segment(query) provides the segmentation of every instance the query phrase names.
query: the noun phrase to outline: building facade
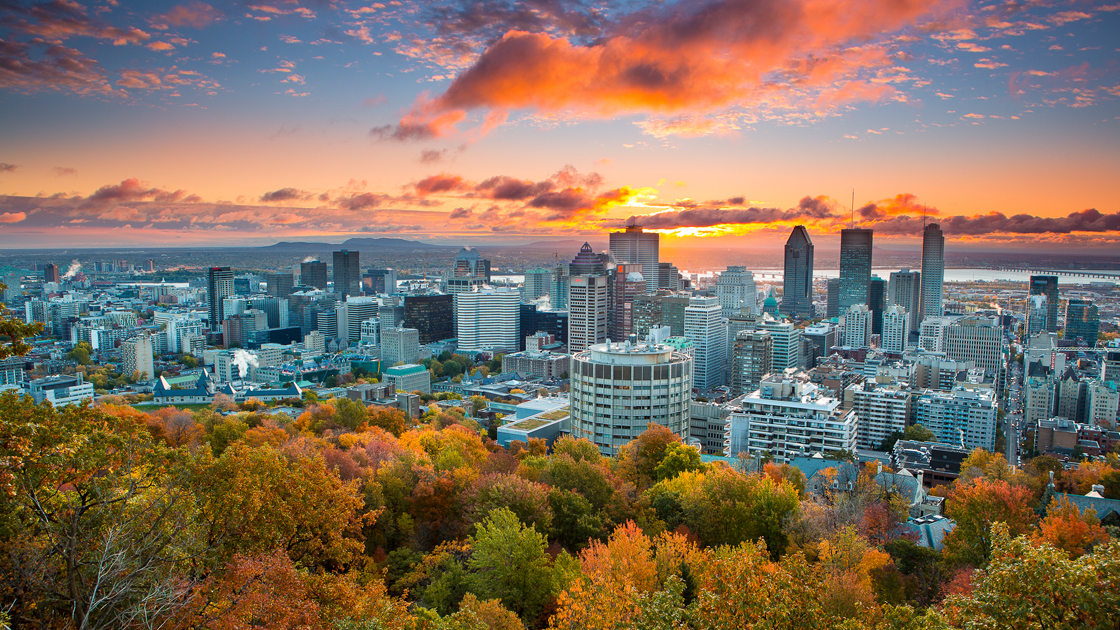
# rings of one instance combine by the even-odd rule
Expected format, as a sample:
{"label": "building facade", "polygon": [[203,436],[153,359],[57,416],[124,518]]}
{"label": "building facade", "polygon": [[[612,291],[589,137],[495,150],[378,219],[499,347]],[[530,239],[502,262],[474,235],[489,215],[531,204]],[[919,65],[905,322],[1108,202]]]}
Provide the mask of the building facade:
{"label": "building facade", "polygon": [[752,273],[743,266],[728,266],[726,270],[720,273],[715,286],[715,292],[722,310],[722,316],[727,317],[739,314],[743,308],[749,309],[751,314],[757,314],[759,310],[757,299],[757,286]]}
{"label": "building facade", "polygon": [[207,281],[207,293],[209,324],[210,330],[215,332],[221,330],[222,322],[225,318],[224,307],[225,299],[234,295],[234,278],[232,270],[228,267],[212,267],[208,270]]}
{"label": "building facade", "polygon": [[726,345],[726,330],[722,323],[721,308],[717,297],[691,297],[685,312],[685,335],[693,344],[694,370],[693,385],[702,391],[725,384],[725,367],[727,354]]}
{"label": "building facade", "polygon": [[909,332],[917,333],[920,327],[921,295],[921,273],[907,269],[890,273],[889,279],[887,305],[899,305],[910,314],[910,327]]}
{"label": "building facade", "polygon": [[841,230],[841,241],[838,310],[845,313],[853,304],[868,304],[870,286],[873,242],[873,229],[849,228]]}
{"label": "building facade", "polygon": [[1060,296],[1058,284],[1059,276],[1031,275],[1029,286],[1029,295],[1041,295],[1046,297],[1047,302],[1046,325],[1046,332],[1058,332],[1058,313],[1060,302]]}
{"label": "building facade", "polygon": [[943,302],[943,295],[945,260],[944,255],[945,238],[939,224],[933,223],[926,226],[923,233],[922,264],[921,277],[921,309],[918,315],[919,320],[928,317],[938,317],[944,315]]}
{"label": "building facade", "polygon": [[777,463],[788,463],[792,457],[841,451],[856,452],[858,420],[854,409],[844,409],[839,398],[828,395],[815,384],[806,379],[790,378],[775,374],[763,380],[759,390],[742,398],[740,409],[733,409],[729,417],[730,437],[724,456],[770,456]]}
{"label": "building facade", "polygon": [[333,252],[333,270],[334,292],[344,299],[349,296],[356,296],[361,295],[361,284],[362,286],[359,251],[342,250]]}
{"label": "building facade", "polygon": [[518,291],[486,289],[479,291],[459,293],[454,295],[459,350],[469,352],[491,350],[496,353],[505,352],[517,352],[520,346],[520,296]]}
{"label": "building facade", "polygon": [[773,339],[770,333],[764,330],[744,330],[736,334],[732,347],[729,383],[732,396],[739,396],[757,390],[763,378],[772,372]]}
{"label": "building facade", "polygon": [[609,243],[610,253],[615,263],[636,263],[642,266],[641,273],[646,283],[647,291],[651,293],[658,289],[659,256],[660,233],[654,232],[646,232],[639,226],[627,226],[623,232],[612,232],[609,236]]}
{"label": "building facade", "polygon": [[810,318],[814,317],[813,297],[814,246],[805,226],[800,225],[794,227],[785,245],[783,281],[783,296],[780,308],[780,313],[793,317]]}

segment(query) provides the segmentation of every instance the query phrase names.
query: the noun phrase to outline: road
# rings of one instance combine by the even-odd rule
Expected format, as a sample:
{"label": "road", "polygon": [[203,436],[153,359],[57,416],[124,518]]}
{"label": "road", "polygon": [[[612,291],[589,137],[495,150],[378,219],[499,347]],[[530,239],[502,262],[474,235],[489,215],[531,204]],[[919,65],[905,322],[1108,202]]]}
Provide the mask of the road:
{"label": "road", "polygon": [[1008,386],[1008,397],[1006,405],[1005,432],[1006,455],[1010,466],[1021,466],[1020,439],[1023,421],[1021,392],[1022,382],[1022,367],[1018,364],[1013,364],[1012,373]]}

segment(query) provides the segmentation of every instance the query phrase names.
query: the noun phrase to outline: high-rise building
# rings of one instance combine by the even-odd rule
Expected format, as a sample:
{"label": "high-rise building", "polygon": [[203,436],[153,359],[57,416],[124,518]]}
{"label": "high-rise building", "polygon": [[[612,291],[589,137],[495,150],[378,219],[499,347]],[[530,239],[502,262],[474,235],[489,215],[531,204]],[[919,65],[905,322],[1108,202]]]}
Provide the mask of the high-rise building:
{"label": "high-rise building", "polygon": [[887,282],[877,276],[872,276],[869,286],[869,298],[868,307],[872,313],[872,334],[881,334],[882,330],[882,317],[886,307]]}
{"label": "high-rise building", "polygon": [[222,322],[223,341],[227,347],[244,347],[253,342],[257,341],[257,331],[268,331],[267,316],[262,310],[249,309],[238,313],[229,313]]}
{"label": "high-rise building", "polygon": [[905,268],[899,271],[890,273],[887,305],[899,305],[910,314],[910,332],[918,333],[920,325],[921,293],[921,273]]}
{"label": "high-rise building", "polygon": [[772,371],[771,364],[773,353],[773,340],[769,332],[762,330],[744,330],[737,333],[732,345],[730,373],[729,383],[732,396],[736,397],[757,390],[763,378]]}
{"label": "high-rise building", "polygon": [[423,345],[455,337],[455,295],[434,293],[433,294],[407,295],[403,296],[403,317],[404,325],[419,331],[419,343]]}
{"label": "high-rise building", "polygon": [[606,268],[602,259],[599,255],[595,254],[593,249],[586,241],[568,266],[568,276],[572,277],[580,275],[598,275],[606,273]]}
{"label": "high-rise building", "polygon": [[550,302],[553,309],[566,309],[568,305],[569,273],[569,263],[561,263],[554,268],[550,293]]}
{"label": "high-rise building", "polygon": [[773,354],[771,364],[773,373],[781,372],[787,369],[802,367],[801,346],[802,330],[788,320],[777,320],[767,316],[762,316],[756,320],[756,328],[769,332],[773,340]]}
{"label": "high-rise building", "polygon": [[726,330],[722,325],[721,308],[717,297],[691,297],[685,312],[685,325],[684,336],[691,340],[694,346],[694,386],[703,391],[725,384],[724,372],[727,357],[726,342]]}
{"label": "high-rise building", "polygon": [[328,285],[327,268],[327,263],[321,261],[316,260],[310,261],[302,262],[300,266],[300,284],[322,290],[326,290]]}
{"label": "high-rise building", "polygon": [[690,296],[659,290],[655,295],[639,295],[635,297],[632,305],[634,322],[632,332],[643,338],[647,335],[652,327],[661,326],[670,326],[672,336],[684,336],[684,310],[688,305]]}
{"label": "high-rise building", "polygon": [[210,330],[214,332],[222,330],[222,322],[225,318],[224,307],[225,299],[234,295],[234,276],[230,267],[212,267],[208,270],[207,287],[208,313]]}
{"label": "high-rise building", "polygon": [[936,441],[957,446],[969,450],[980,448],[994,451],[997,407],[992,390],[983,388],[967,389],[959,387],[949,392],[928,391],[917,399],[917,422],[935,434]]}
{"label": "high-rise building", "polygon": [[633,331],[633,301],[639,295],[646,294],[648,285],[642,271],[642,265],[637,263],[618,263],[613,276],[613,291],[611,291],[611,316],[608,327],[608,336],[612,339],[625,340]]}
{"label": "high-rise building", "polygon": [[949,324],[946,330],[946,351],[949,358],[958,361],[973,361],[975,365],[994,377],[998,387],[1004,366],[1004,361],[1008,352],[1008,340],[997,319],[978,316],[965,316]]}
{"label": "high-rise building", "polygon": [[1049,332],[1057,332],[1058,328],[1058,313],[1060,302],[1060,297],[1058,285],[1059,280],[1058,276],[1034,275],[1030,276],[1029,295],[1044,295],[1047,299],[1047,313],[1046,330]]}
{"label": "high-rise building", "polygon": [[756,314],[760,311],[757,302],[757,287],[752,272],[746,270],[745,266],[728,266],[726,270],[720,273],[715,286],[715,292],[722,310],[722,316],[727,317],[740,313],[742,308],[748,308],[752,314]]}
{"label": "high-rise building", "polygon": [[846,310],[844,328],[843,345],[852,348],[863,348],[870,347],[872,332],[872,313],[866,304],[854,304]]}
{"label": "high-rise building", "polygon": [[812,346],[812,360],[806,356],[806,367],[811,368],[815,367],[815,359],[829,356],[830,349],[839,345],[840,340],[838,327],[830,323],[822,322],[806,327],[803,331],[803,336]]}
{"label": "high-rise building", "polygon": [[1045,295],[1029,295],[1027,301],[1027,335],[1030,337],[1049,330],[1049,298]]}
{"label": "high-rise building", "polygon": [[783,283],[783,297],[779,311],[786,315],[807,318],[813,317],[813,288],[814,246],[804,225],[799,225],[794,227],[785,245],[785,253]]}
{"label": "high-rise building", "polygon": [[593,344],[588,348],[572,355],[570,405],[571,435],[576,438],[585,438],[597,445],[603,455],[614,456],[620,447],[641,435],[651,423],[664,426],[684,440],[689,437],[693,360],[688,355],[676,352],[668,345],[650,342],[613,342],[609,344]]}
{"label": "high-rise building", "polygon": [[397,273],[395,269],[391,268],[378,269],[372,268],[368,269],[363,279],[367,294],[385,294],[390,295],[397,292]]}
{"label": "high-rise building", "polygon": [[474,291],[489,285],[491,280],[490,261],[481,257],[480,251],[473,248],[463,248],[458,253],[450,271],[450,275],[446,280],[447,292],[453,294]]}
{"label": "high-rise building", "polygon": [[420,348],[418,332],[416,329],[399,327],[388,328],[382,327],[381,332],[381,357],[383,365],[392,366],[399,363],[410,364],[417,362],[420,358]]}
{"label": "high-rise building", "polygon": [[5,285],[0,296],[0,302],[13,307],[13,302],[22,295],[21,282],[21,276],[17,274],[10,274],[5,276],[0,281]]}
{"label": "high-rise building", "polygon": [[149,335],[144,334],[124,341],[120,346],[121,368],[122,375],[131,376],[137,371],[140,375],[140,380],[148,380],[154,378],[155,374],[152,340]]}
{"label": "high-rise building", "polygon": [[274,297],[281,298],[287,298],[293,293],[294,281],[293,276],[291,272],[279,272],[275,273],[265,273],[267,290],[268,294]]}
{"label": "high-rise building", "polygon": [[680,271],[674,264],[667,262],[658,262],[658,281],[657,286],[659,290],[663,290],[678,291],[682,289]]}
{"label": "high-rise building", "polygon": [[868,304],[871,275],[873,240],[873,230],[858,228],[848,228],[841,231],[841,240],[838,308],[840,312],[846,312],[853,304]]}
{"label": "high-rise building", "polygon": [[1087,384],[1087,421],[1091,424],[1097,426],[1115,426],[1120,412],[1120,393],[1116,382],[1102,382],[1094,379]]}
{"label": "high-rise building", "polygon": [[658,289],[659,255],[659,244],[660,234],[656,232],[646,232],[639,226],[627,226],[623,232],[612,232],[609,236],[610,253],[616,263],[636,263],[642,266],[641,273],[647,284],[647,291],[652,293]]}
{"label": "high-rise building", "polygon": [[395,303],[381,304],[378,310],[378,317],[381,321],[382,328],[395,328],[405,326],[405,316],[404,307]]}
{"label": "high-rise building", "polygon": [[503,352],[518,352],[520,343],[520,295],[517,291],[507,290],[484,289],[480,291],[466,292],[455,294],[455,306],[458,349],[462,351],[494,350],[495,354]]}
{"label": "high-rise building", "polygon": [[357,296],[361,294],[361,275],[358,251],[341,250],[333,252],[333,270],[334,292],[344,299],[348,296]]}
{"label": "high-rise building", "polygon": [[827,281],[826,304],[826,317],[833,318],[840,316],[840,290],[841,282],[840,278],[829,278]]}
{"label": "high-rise building", "polygon": [[526,271],[524,284],[523,299],[524,302],[531,302],[543,296],[551,294],[552,285],[554,276],[554,269],[548,268],[534,268]]}
{"label": "high-rise building", "polygon": [[909,337],[910,327],[909,321],[910,316],[903,306],[894,304],[887,308],[883,316],[882,329],[880,337],[880,347],[883,351],[900,353],[904,351]]}
{"label": "high-rise building", "polygon": [[362,322],[378,316],[380,307],[376,297],[350,296],[344,301],[335,306],[337,336],[348,341],[359,341],[361,337],[361,330]]}
{"label": "high-rise building", "polygon": [[60,283],[61,277],[60,267],[56,264],[52,263],[48,263],[44,268],[44,283]]}
{"label": "high-rise building", "polygon": [[910,392],[897,386],[881,385],[872,380],[867,380],[862,383],[849,385],[844,391],[845,405],[854,409],[859,420],[857,434],[858,445],[862,448],[876,449],[895,432],[902,433],[906,427],[910,416],[911,398]]}
{"label": "high-rise building", "polygon": [[1091,347],[1096,346],[1100,330],[1100,320],[1097,306],[1090,300],[1071,298],[1067,302],[1064,338],[1072,340],[1081,339],[1086,345]]}
{"label": "high-rise building", "polygon": [[609,304],[608,278],[604,275],[574,275],[569,278],[568,305],[569,318],[568,325],[568,346],[571,353],[581,352],[593,345],[606,341]]}
{"label": "high-rise building", "polygon": [[944,251],[945,239],[939,224],[934,223],[926,225],[923,236],[921,280],[921,310],[918,315],[919,320],[928,317],[938,317],[944,314],[943,301],[944,271],[945,267]]}

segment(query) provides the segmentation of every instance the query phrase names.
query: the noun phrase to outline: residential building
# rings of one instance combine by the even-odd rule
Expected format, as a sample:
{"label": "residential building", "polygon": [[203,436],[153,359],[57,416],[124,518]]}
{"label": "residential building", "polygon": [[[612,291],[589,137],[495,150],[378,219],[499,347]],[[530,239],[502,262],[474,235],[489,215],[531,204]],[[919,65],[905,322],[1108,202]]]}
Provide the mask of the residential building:
{"label": "residential building", "polygon": [[908,333],[918,333],[921,322],[921,273],[905,268],[890,274],[887,304],[892,305],[899,305],[910,314],[909,323],[910,327]]}
{"label": "residential building", "polygon": [[151,336],[145,334],[127,340],[121,344],[119,349],[121,360],[121,373],[127,376],[131,376],[136,373],[140,374],[140,380],[146,381],[155,377],[154,356]]}
{"label": "residential building", "polygon": [[839,312],[845,312],[854,304],[867,304],[869,297],[873,244],[873,230],[858,228],[841,229],[840,278],[838,305]]}
{"label": "residential building", "polygon": [[722,310],[722,317],[728,317],[739,314],[743,308],[749,309],[751,314],[759,314],[759,307],[757,300],[757,287],[752,272],[746,270],[745,266],[728,266],[726,270],[720,273],[715,285],[715,292]]}
{"label": "residential building", "polygon": [[634,344],[628,343],[592,344],[589,348],[572,355],[570,403],[571,435],[576,438],[585,438],[597,445],[602,455],[613,456],[621,446],[638,437],[652,423],[664,426],[683,439],[688,439],[690,430],[690,410],[693,370],[693,358],[674,351],[667,345],[647,341]]}
{"label": "residential building", "polygon": [[0,390],[12,388],[18,388],[25,378],[25,358],[18,356],[12,356],[4,359],[0,359]]}
{"label": "residential building", "polygon": [[910,392],[897,384],[881,384],[873,380],[866,380],[861,383],[848,386],[844,391],[844,405],[854,410],[858,418],[857,442],[860,448],[876,450],[888,439],[893,432],[904,432],[910,418],[911,396]]}
{"label": "residential building", "polygon": [[486,350],[496,353],[509,352],[517,352],[521,342],[520,319],[520,294],[513,290],[484,289],[484,290],[458,293],[454,295],[458,345],[459,351],[470,352]]}
{"label": "residential building", "polygon": [[813,297],[814,246],[805,226],[799,225],[794,227],[785,245],[783,284],[783,297],[780,309],[781,313],[791,317],[810,318],[814,317]]}
{"label": "residential building", "polygon": [[305,334],[303,343],[305,350],[311,353],[324,353],[326,350],[326,338],[319,330],[314,330]]}
{"label": "residential building", "polygon": [[359,256],[359,251],[342,250],[333,252],[333,291],[343,299],[349,296],[356,296],[361,295],[361,289],[362,285]]}
{"label": "residential building", "polygon": [[509,373],[514,372],[532,375],[542,379],[561,378],[570,373],[570,355],[543,350],[527,350],[519,352],[502,355],[502,373]]}
{"label": "residential building", "polygon": [[804,378],[791,377],[781,374],[773,374],[762,381],[760,389],[745,396],[738,401],[740,406],[729,414],[730,440],[724,452],[725,456],[771,456],[775,462],[786,463],[794,456],[848,451],[854,453],[857,446],[858,419],[854,409],[845,409],[840,399],[826,394],[820,387]]}
{"label": "residential building", "polygon": [[1064,338],[1071,340],[1081,339],[1088,346],[1092,347],[1097,345],[1100,328],[1100,321],[1098,307],[1090,300],[1075,298],[1070,298],[1067,303],[1066,312]]}
{"label": "residential building", "polygon": [[958,387],[949,392],[937,391],[926,392],[917,399],[917,422],[935,434],[936,441],[957,445],[965,449],[981,448],[994,452],[995,442],[997,407],[992,389]]}
{"label": "residential building", "polygon": [[624,231],[610,233],[609,238],[610,253],[615,263],[636,263],[642,265],[641,274],[646,283],[646,292],[652,293],[658,290],[659,256],[660,233],[654,232],[645,232],[641,227],[632,225],[626,227]]}
{"label": "residential building", "polygon": [[945,238],[939,224],[934,223],[926,225],[923,235],[921,282],[921,309],[918,314],[918,319],[923,320],[928,317],[939,317],[944,314],[943,305],[943,292],[945,261],[944,254]]}
{"label": "residential building", "polygon": [[903,306],[895,304],[888,307],[883,316],[882,331],[880,337],[880,347],[883,351],[900,353],[905,350],[910,332],[910,315]]}
{"label": "residential building", "polygon": [[1025,378],[1022,390],[1024,422],[1026,426],[1032,426],[1041,420],[1045,420],[1053,417],[1056,404],[1056,385],[1054,380],[1048,376],[1036,375]]}
{"label": "residential building", "polygon": [[302,262],[300,266],[300,284],[325,291],[328,287],[327,264],[328,263],[317,260]]}
{"label": "residential building", "polygon": [[717,387],[725,384],[726,344],[726,329],[722,326],[720,300],[715,297],[691,297],[685,312],[685,335],[693,344],[694,369],[693,386],[702,391]]}
{"label": "residential building", "polygon": [[389,367],[383,370],[383,382],[390,384],[394,391],[402,391],[406,393],[418,392],[425,393],[431,393],[431,386],[430,373],[424,366],[416,364],[406,364]]}
{"label": "residential building", "polygon": [[755,329],[737,332],[732,345],[729,383],[732,396],[739,396],[757,390],[763,378],[772,372],[773,338],[768,331]]}
{"label": "residential building", "polygon": [[927,318],[921,322],[919,342],[919,348],[929,352],[938,352],[943,353],[947,351],[947,339],[948,329],[951,324],[959,319],[958,317],[944,317]]}
{"label": "residential building", "polygon": [[852,348],[866,348],[870,347],[872,332],[872,312],[866,304],[853,304],[848,309],[845,315],[843,345]]}
{"label": "residential building", "polygon": [[1120,393],[1118,393],[1118,386],[1115,381],[1105,382],[1094,380],[1088,383],[1087,388],[1088,408],[1086,416],[1088,424],[1116,429],[1118,428],[1118,415],[1120,415]]}
{"label": "residential building", "polygon": [[1060,296],[1058,284],[1059,276],[1033,275],[1030,277],[1029,294],[1033,296],[1038,295],[1046,296],[1047,311],[1046,316],[1046,332],[1058,332],[1058,311],[1060,303]]}
{"label": "residential building", "polygon": [[208,270],[207,285],[208,313],[210,330],[214,332],[222,330],[222,323],[226,316],[223,309],[225,299],[234,295],[234,276],[230,267],[212,267]]}

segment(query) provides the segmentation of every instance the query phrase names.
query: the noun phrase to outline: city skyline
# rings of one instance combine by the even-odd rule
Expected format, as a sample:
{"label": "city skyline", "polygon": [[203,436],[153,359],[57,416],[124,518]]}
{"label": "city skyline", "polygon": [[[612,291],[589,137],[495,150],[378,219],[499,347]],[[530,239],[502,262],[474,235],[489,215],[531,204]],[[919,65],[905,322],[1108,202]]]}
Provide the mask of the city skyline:
{"label": "city skyline", "polygon": [[1119,186],[1111,175],[1120,167],[1115,32],[1120,20],[1116,6],[1079,3],[1000,5],[984,2],[904,4],[875,0],[849,7],[843,19],[818,19],[828,5],[711,2],[531,7],[520,3],[258,3],[241,10],[203,3],[10,2],[3,7],[4,70],[0,71],[0,247],[270,244],[279,240],[343,240],[348,236],[397,236],[444,243],[524,243],[554,236],[581,238],[634,224],[663,232],[666,250],[682,244],[777,248],[791,226],[806,223],[818,246],[829,248],[849,221],[876,231],[883,245],[917,248],[925,221],[936,218],[955,249],[1019,247],[1104,251],[1120,242]]}

